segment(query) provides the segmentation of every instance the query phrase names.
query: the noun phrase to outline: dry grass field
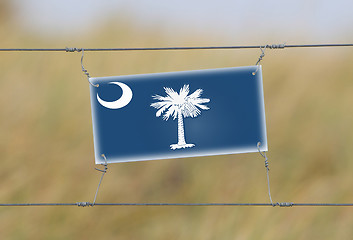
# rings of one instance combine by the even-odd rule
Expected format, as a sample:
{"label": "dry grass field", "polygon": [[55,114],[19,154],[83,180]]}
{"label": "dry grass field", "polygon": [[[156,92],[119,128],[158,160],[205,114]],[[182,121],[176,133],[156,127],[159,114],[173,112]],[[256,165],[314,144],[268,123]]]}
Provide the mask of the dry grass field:
{"label": "dry grass field", "polygon": [[[80,53],[0,52],[0,77],[0,203],[92,201],[101,174],[94,169],[93,141],[88,83],[80,69]],[[353,166],[352,155],[353,135],[353,49],[349,48],[303,49],[268,50],[263,61],[263,74],[272,195],[275,202],[319,202],[340,203],[353,202]],[[88,208],[70,207],[0,207],[0,239],[7,239],[297,239],[350,239],[353,234],[353,209],[348,207],[295,207],[291,208],[253,207],[97,207]],[[268,202],[266,177],[263,158],[257,153],[224,156],[114,164],[110,165],[98,195],[99,202]],[[130,52],[119,52],[85,53],[84,65],[93,77],[217,68],[253,65],[259,56],[260,50],[227,50],[223,51]],[[133,28],[110,26],[83,35],[78,39],[61,39],[31,35],[8,24],[4,20],[0,26],[1,47],[137,47],[171,46],[159,32],[141,32]],[[218,45],[216,40],[207,41],[207,36],[185,36],[185,40],[180,40],[177,45]]]}

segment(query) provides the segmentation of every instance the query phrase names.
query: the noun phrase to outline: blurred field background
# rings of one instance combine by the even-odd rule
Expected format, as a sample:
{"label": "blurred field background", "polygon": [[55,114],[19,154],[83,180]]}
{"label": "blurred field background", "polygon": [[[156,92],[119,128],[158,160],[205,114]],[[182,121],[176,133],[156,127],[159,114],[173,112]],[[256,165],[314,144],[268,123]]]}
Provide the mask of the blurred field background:
{"label": "blurred field background", "polygon": [[[89,93],[89,86],[80,68],[80,53],[32,53],[0,52],[0,77],[0,203],[92,201],[101,174],[95,171]],[[300,49],[268,50],[263,61],[263,73],[272,196],[275,202],[318,202],[341,203],[353,202],[353,165],[352,156],[353,134],[353,48],[324,48],[320,49]],[[299,207],[287,208],[255,207],[92,207],[87,208],[69,207],[0,207],[0,239],[351,239],[353,235],[353,210],[348,207]],[[150,161],[134,163],[111,164],[100,189],[97,202],[268,202],[266,177],[263,158],[257,153],[187,159]],[[172,40],[159,28],[140,29],[128,15],[114,17],[99,27],[86,30],[72,38],[69,34],[38,34],[18,26],[15,16],[16,10],[7,0],[0,3],[0,24],[1,48],[21,47],[25,48],[102,47],[150,47],[254,44],[277,43],[274,34],[269,33],[247,42],[228,41],[212,34],[185,32]],[[129,52],[85,53],[84,65],[93,77],[254,65],[260,55],[260,50],[228,50],[220,51]],[[299,37],[288,44],[306,42]],[[351,43],[352,35],[344,39]]]}

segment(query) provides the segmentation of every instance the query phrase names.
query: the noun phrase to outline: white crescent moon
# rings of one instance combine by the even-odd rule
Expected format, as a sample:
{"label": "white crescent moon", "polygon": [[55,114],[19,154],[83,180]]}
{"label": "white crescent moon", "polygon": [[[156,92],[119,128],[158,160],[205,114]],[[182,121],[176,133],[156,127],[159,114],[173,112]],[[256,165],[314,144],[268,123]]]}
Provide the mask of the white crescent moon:
{"label": "white crescent moon", "polygon": [[117,100],[110,102],[105,101],[101,99],[97,92],[97,99],[100,104],[105,107],[111,109],[117,109],[125,107],[131,100],[133,95],[132,91],[126,84],[119,82],[111,82],[108,84],[113,84],[117,85],[122,88],[122,93],[121,97]]}

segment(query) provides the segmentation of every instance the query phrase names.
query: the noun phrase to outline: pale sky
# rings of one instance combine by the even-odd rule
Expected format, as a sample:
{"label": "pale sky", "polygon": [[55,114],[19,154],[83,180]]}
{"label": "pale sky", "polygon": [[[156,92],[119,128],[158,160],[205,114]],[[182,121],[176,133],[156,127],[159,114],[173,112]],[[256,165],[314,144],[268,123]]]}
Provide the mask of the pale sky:
{"label": "pale sky", "polygon": [[353,18],[353,0],[297,0],[293,1],[277,0],[262,1],[256,0],[241,1],[219,0],[180,0],[176,1],[170,0],[129,0],[87,0],[83,1],[75,0],[12,0],[16,10],[17,21],[19,25],[30,31],[45,33],[77,33],[100,26],[109,18],[120,15],[129,16],[136,25],[145,29],[157,27],[163,30],[166,35],[172,38],[181,32],[205,33],[223,36],[234,42],[254,39],[253,42],[261,42],[261,38],[265,35],[281,42],[289,42],[293,39],[306,39],[315,43],[332,42],[352,42]]}

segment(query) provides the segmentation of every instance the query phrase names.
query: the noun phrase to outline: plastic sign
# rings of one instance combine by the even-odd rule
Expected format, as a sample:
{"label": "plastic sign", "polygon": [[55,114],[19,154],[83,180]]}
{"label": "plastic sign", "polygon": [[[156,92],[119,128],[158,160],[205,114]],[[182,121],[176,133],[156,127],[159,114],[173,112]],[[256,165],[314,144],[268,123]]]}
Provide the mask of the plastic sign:
{"label": "plastic sign", "polygon": [[258,66],[165,73],[93,78],[89,80],[94,84],[99,84],[99,87],[90,86],[95,156],[96,165],[104,162],[102,154],[107,157],[108,163],[202,156],[230,154],[252,152],[258,151],[256,143],[261,142],[260,151],[267,151],[267,144],[263,89],[261,67],[254,76]]}

